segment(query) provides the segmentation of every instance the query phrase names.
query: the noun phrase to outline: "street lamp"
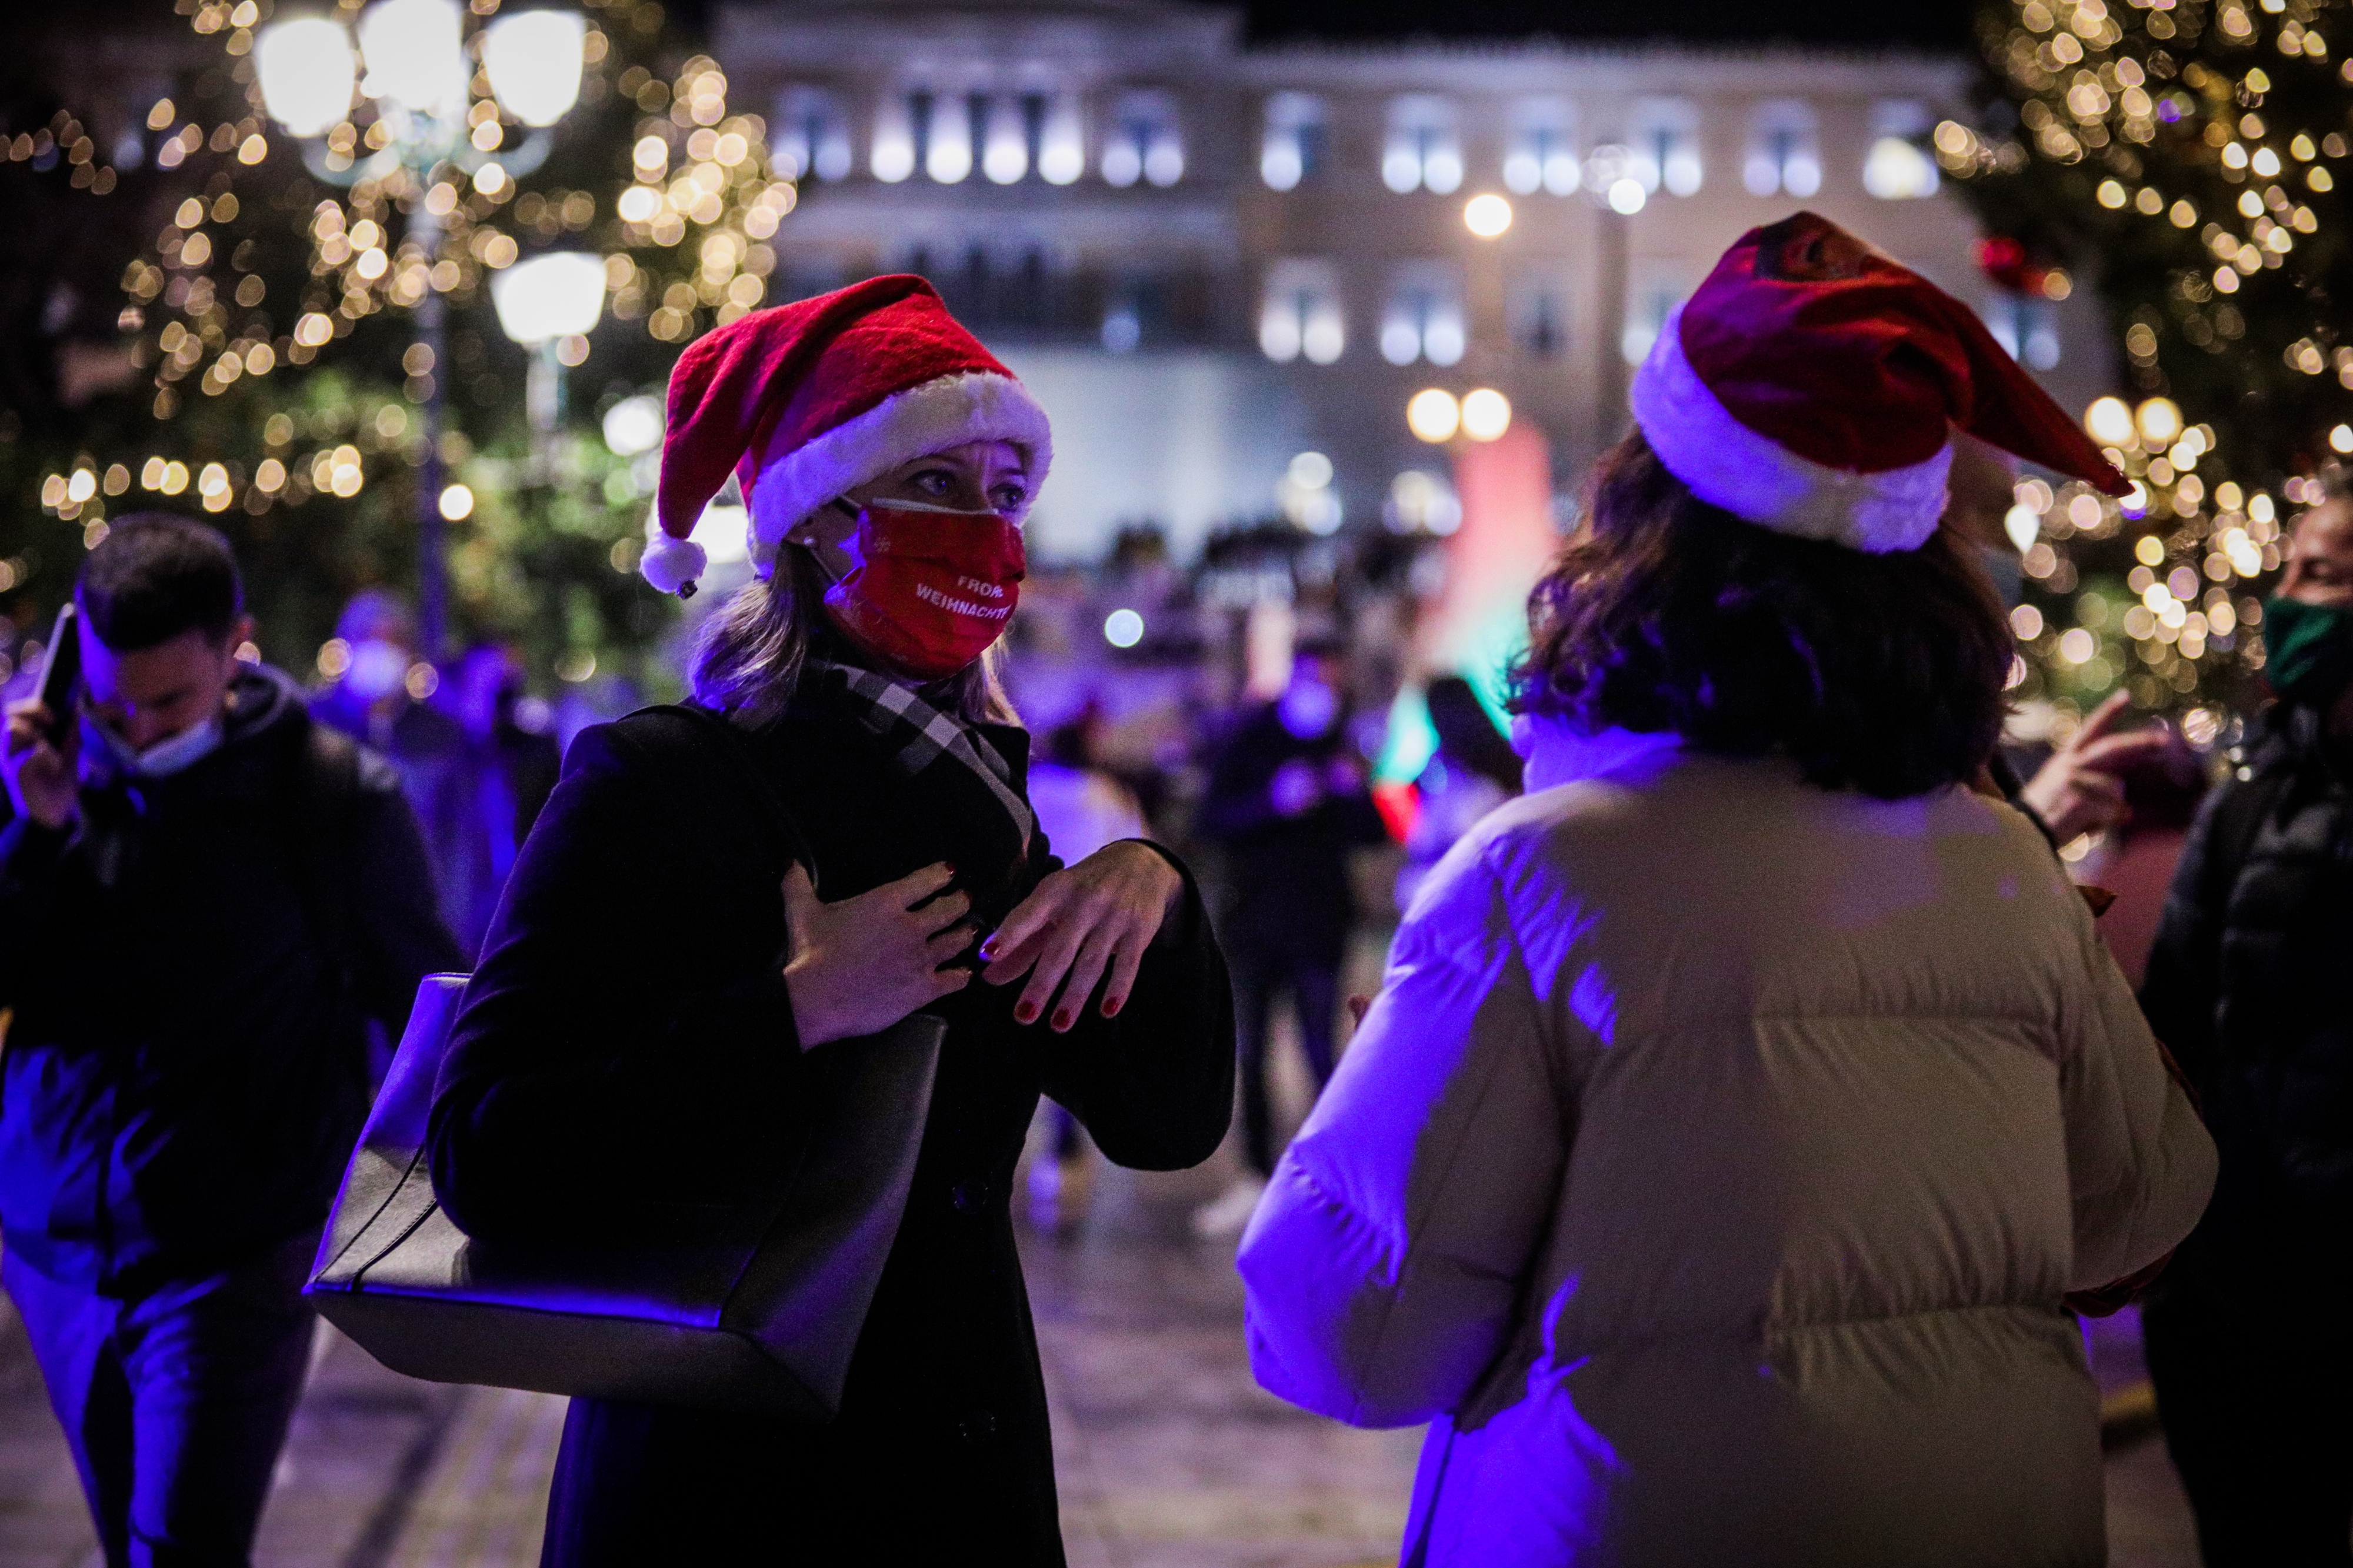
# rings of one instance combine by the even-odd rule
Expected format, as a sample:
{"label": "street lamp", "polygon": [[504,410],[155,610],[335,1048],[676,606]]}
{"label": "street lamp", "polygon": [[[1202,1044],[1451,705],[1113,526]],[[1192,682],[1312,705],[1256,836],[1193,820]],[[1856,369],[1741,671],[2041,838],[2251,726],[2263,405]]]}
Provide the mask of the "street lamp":
{"label": "street lamp", "polygon": [[[456,0],[377,0],[359,18],[356,58],[351,33],[338,21],[323,17],[292,18],[260,30],[253,56],[267,111],[301,145],[305,166],[316,178],[343,186],[404,174],[418,195],[407,216],[406,236],[430,261],[439,250],[443,220],[423,195],[445,164],[466,175],[493,165],[512,179],[537,169],[553,145],[550,127],[577,101],[585,50],[586,23],[575,12],[525,11],[501,17],[483,31],[480,58],[500,106],[532,130],[521,145],[503,153],[481,145],[467,122],[469,80],[461,10]],[[435,369],[421,409],[424,454],[417,487],[419,633],[427,658],[442,652],[447,619],[440,444],[443,422],[444,309],[439,291],[429,289],[414,309],[417,338]],[[380,151],[341,165],[319,139],[349,115],[355,88],[374,107],[385,138]],[[603,303],[600,267],[596,308]]]}
{"label": "street lamp", "polygon": [[560,345],[567,337],[582,337],[594,328],[602,314],[606,283],[605,265],[598,256],[578,252],[545,253],[515,264],[493,279],[491,290],[501,330],[512,341],[533,351],[526,385],[526,403],[532,425],[543,438],[557,427],[564,410],[564,365]]}

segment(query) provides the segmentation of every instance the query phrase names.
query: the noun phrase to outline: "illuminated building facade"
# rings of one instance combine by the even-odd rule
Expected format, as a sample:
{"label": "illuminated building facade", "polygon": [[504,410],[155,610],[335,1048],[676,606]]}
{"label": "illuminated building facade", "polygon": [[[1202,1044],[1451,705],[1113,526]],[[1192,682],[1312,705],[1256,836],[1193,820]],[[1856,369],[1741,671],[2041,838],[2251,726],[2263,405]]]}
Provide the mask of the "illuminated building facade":
{"label": "illuminated building facade", "polygon": [[2002,338],[2076,407],[2105,385],[2101,324],[2086,289],[2065,300],[2004,295],[1976,266],[1974,220],[1939,180],[1928,137],[1967,85],[1966,60],[1922,54],[1533,41],[1476,45],[1249,43],[1238,12],[1158,0],[943,5],[931,0],[785,0],[722,10],[714,42],[739,103],[769,105],[771,148],[803,174],[800,205],[778,232],[769,300],[793,299],[884,269],[921,270],[1039,393],[1058,421],[1058,468],[1032,529],[1041,555],[1092,555],[1123,521],[1160,521],[1184,554],[1218,523],[1285,510],[1311,531],[1381,514],[1406,525],[1443,510],[1449,466],[1406,418],[1416,393],[1494,390],[1548,438],[1563,489],[1625,425],[1625,377],[1666,314],[1738,232],[1807,205],[1855,230],[1980,308]]}

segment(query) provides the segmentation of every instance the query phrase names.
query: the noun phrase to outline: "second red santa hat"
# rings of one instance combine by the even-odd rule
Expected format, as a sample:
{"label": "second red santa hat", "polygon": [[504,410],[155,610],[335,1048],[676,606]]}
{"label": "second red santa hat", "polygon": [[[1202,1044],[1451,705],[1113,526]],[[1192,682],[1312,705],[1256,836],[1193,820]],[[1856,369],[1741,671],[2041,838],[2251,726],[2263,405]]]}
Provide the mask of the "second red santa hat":
{"label": "second red santa hat", "polygon": [[1930,538],[1945,508],[1954,427],[2118,496],[2130,488],[2071,417],[2027,375],[1967,306],[1820,216],[1803,212],[1741,237],[1684,305],[1671,314],[1629,389],[1635,420],[1664,466],[1703,500],[1764,528],[1875,552],[1915,549]]}
{"label": "second red santa hat", "polygon": [[1019,447],[1032,494],[1051,465],[1050,430],[1046,414],[1015,376],[952,317],[931,284],[917,276],[890,274],[802,301],[749,314],[699,339],[681,354],[669,383],[667,426],[657,498],[658,531],[641,560],[640,572],[663,592],[689,591],[708,563],[690,536],[705,506],[734,469],[741,479],[750,516],[754,560],[765,577],[787,529],[828,501],[914,458],[967,442],[1002,440]]}

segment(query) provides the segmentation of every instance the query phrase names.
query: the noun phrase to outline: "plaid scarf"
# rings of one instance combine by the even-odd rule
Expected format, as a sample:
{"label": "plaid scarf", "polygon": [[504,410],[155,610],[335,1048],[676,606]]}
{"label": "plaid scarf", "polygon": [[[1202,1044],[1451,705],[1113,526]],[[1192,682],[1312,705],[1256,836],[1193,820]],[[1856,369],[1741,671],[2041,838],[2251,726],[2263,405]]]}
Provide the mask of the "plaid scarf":
{"label": "plaid scarf", "polygon": [[894,749],[893,765],[905,776],[913,777],[948,757],[980,779],[1011,818],[1020,843],[1027,846],[1032,836],[1034,814],[1013,785],[1010,768],[997,751],[963,721],[933,706],[913,689],[870,670],[832,661],[812,660],[810,668],[839,674],[859,708],[861,724]]}

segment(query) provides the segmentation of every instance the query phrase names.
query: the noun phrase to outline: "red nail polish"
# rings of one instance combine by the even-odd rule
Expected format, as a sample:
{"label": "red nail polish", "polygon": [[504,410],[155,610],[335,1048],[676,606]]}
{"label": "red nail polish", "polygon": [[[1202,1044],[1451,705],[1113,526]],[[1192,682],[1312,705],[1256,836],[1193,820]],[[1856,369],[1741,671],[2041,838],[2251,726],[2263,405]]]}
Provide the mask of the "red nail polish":
{"label": "red nail polish", "polygon": [[1017,1005],[1015,1016],[1018,1022],[1025,1024],[1034,1021],[1038,1015],[1038,1009],[1035,1005],[1025,1001]]}
{"label": "red nail polish", "polygon": [[1067,1010],[1057,1014],[1053,1021],[1053,1026],[1057,1031],[1066,1030],[1071,1026],[1072,1016]]}
{"label": "red nail polish", "polygon": [[1103,1014],[1106,1018],[1115,1016],[1124,1005],[1124,999],[1120,997],[1107,998],[1103,1006]]}

